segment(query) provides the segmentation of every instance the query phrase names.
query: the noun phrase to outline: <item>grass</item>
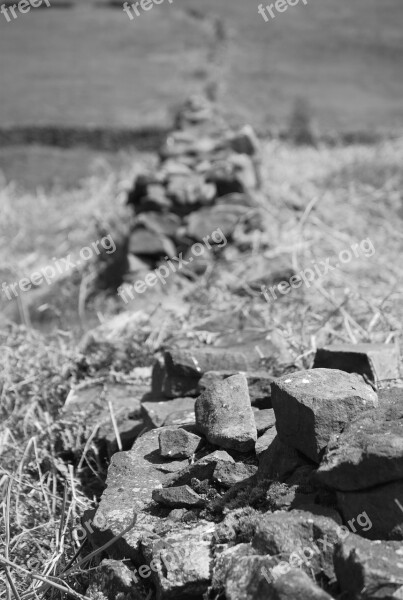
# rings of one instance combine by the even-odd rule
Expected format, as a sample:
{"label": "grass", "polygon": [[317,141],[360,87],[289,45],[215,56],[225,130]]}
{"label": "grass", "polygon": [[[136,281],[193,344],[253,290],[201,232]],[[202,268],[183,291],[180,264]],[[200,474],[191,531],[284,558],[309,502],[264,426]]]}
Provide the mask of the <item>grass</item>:
{"label": "grass", "polygon": [[[203,330],[203,321],[226,313],[225,334],[231,333],[239,318],[287,348],[295,365],[302,369],[310,364],[316,347],[332,341],[357,342],[364,341],[393,342],[401,339],[402,307],[402,268],[398,260],[402,242],[402,210],[401,201],[403,142],[399,140],[372,146],[300,148],[278,141],[267,142],[264,149],[262,207],[262,231],[256,234],[254,250],[240,253],[233,247],[223,250],[223,260],[209,276],[209,284],[202,278],[187,286],[173,279],[174,298],[157,293],[164,319],[157,322],[148,296],[143,303],[130,306],[129,311],[145,310],[149,316],[137,328],[139,347],[144,349],[144,364],[149,364],[149,353],[176,336],[211,341],[212,334]],[[63,592],[54,587],[69,585],[75,594],[83,594],[91,577],[91,568],[99,563],[100,553],[69,578],[53,579],[66,569],[80,547],[73,522],[84,510],[97,502],[94,479],[103,478],[106,465],[100,465],[82,422],[63,421],[59,412],[72,383],[100,377],[130,377],[130,361],[116,360],[116,354],[99,355],[96,347],[84,357],[91,368],[85,371],[77,343],[83,329],[62,319],[59,325],[49,333],[20,326],[2,326],[0,336],[0,448],[2,456],[0,471],[0,496],[4,509],[0,522],[1,560],[8,560],[8,585],[17,589],[22,600],[27,600],[35,588],[52,584],[55,595]],[[87,241],[95,220],[118,221],[124,198],[122,191],[134,175],[133,156],[127,155],[118,171],[107,163],[73,190],[21,192],[10,184],[2,193],[3,215],[0,254],[5,262],[12,251],[16,267],[30,270],[37,261],[76,250]],[[263,280],[281,265],[292,264],[297,271],[332,256],[369,237],[376,251],[372,257],[360,256],[309,287],[298,289],[270,304],[247,284],[261,272]],[[88,308],[86,328],[99,319],[104,321],[123,308],[111,297]],[[37,562],[31,562],[36,579],[22,571],[31,557]],[[78,324],[79,313],[73,306],[72,312]],[[233,290],[242,285],[242,296]],[[85,546],[82,558],[90,551]],[[144,164],[153,160],[143,157]]]}
{"label": "grass", "polygon": [[403,58],[403,44],[400,25],[403,17],[403,6],[400,0],[337,0],[309,0],[307,5],[300,4],[266,23],[256,10],[258,4],[236,0],[176,0],[171,6],[166,2],[138,18],[138,22],[131,22],[119,7],[111,8],[105,2],[74,2],[74,7],[33,10],[10,24],[0,18],[0,70],[2,74],[2,101],[0,105],[0,125],[90,125],[134,127],[170,123],[170,110],[188,94],[205,90],[211,83],[218,83],[220,103],[235,121],[250,121],[257,126],[275,128],[286,125],[296,99],[302,97],[309,103],[322,130],[401,130],[403,115],[401,66]]}

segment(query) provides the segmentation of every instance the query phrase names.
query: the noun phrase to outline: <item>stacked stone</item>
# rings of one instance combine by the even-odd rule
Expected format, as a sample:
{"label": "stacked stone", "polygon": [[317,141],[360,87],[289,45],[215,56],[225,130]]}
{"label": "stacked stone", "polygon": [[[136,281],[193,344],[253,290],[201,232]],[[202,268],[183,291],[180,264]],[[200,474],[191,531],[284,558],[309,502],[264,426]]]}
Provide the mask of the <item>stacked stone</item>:
{"label": "stacked stone", "polygon": [[[134,215],[128,247],[129,263],[132,275],[138,275],[165,262],[165,257],[178,256],[181,252],[186,261],[191,246],[195,243],[202,243],[209,236],[209,242],[213,247],[217,243],[210,236],[219,228],[229,241],[238,241],[244,248],[253,243],[252,229],[259,227],[259,219],[250,215],[250,208],[257,205],[252,196],[259,183],[259,142],[252,128],[247,126],[235,133],[218,120],[210,103],[194,98],[185,104],[177,119],[177,130],[170,135],[160,151],[160,164],[154,172],[139,174],[128,197],[128,203],[133,209]],[[214,253],[205,253],[191,268],[201,274],[214,257]],[[250,221],[254,217],[253,228]]]}
{"label": "stacked stone", "polygon": [[[248,353],[219,352],[216,357],[212,352],[173,350],[167,351],[164,364],[155,367],[153,392],[167,388],[171,396],[187,392],[188,397],[154,399],[154,404],[166,410],[135,443],[131,451],[114,454],[95,523],[103,522],[106,526],[91,533],[95,546],[122,532],[137,512],[137,524],[112,546],[112,558],[130,558],[144,581],[146,570],[160,599],[222,596],[230,600],[278,598],[314,598],[326,600],[342,595],[353,599],[402,598],[403,570],[401,543],[403,536],[403,511],[398,498],[403,499],[403,389],[374,390],[374,382],[383,380],[380,360],[370,386],[361,375],[327,367],[295,372],[272,381],[271,394],[267,394],[268,378],[257,372],[239,372],[239,361]],[[255,516],[254,527],[246,540],[237,541],[237,532],[223,543],[210,508],[240,495],[247,498],[259,489],[265,489],[265,502]],[[188,405],[185,412],[170,413],[169,406],[179,400]],[[329,363],[340,365],[339,347],[326,349],[339,359]],[[236,513],[227,508],[224,523],[230,524]],[[135,598],[141,584],[132,582],[129,587]],[[381,346],[358,350],[382,353]],[[256,360],[249,356],[248,368],[256,368]],[[111,570],[111,560],[100,569]],[[265,409],[252,405],[263,401]],[[393,359],[388,360],[387,369],[391,370]],[[393,354],[396,370],[398,355]],[[212,365],[221,370],[210,371]]]}

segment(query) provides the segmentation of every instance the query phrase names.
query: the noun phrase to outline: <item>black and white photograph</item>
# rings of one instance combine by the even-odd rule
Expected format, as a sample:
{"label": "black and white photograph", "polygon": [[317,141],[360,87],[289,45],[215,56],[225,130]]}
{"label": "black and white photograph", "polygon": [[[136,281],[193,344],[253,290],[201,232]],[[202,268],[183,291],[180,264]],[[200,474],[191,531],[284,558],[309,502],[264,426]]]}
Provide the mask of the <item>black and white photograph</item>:
{"label": "black and white photograph", "polygon": [[403,39],[403,0],[134,0],[0,0],[0,600],[403,600]]}

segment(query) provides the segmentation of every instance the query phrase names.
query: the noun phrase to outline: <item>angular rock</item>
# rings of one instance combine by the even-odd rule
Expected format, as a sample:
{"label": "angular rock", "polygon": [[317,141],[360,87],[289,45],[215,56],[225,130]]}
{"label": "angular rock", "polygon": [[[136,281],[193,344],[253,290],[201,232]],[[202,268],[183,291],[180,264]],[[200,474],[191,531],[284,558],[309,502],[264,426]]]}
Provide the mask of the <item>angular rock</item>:
{"label": "angular rock", "polygon": [[273,409],[264,409],[260,410],[254,411],[254,416],[258,435],[262,435],[266,431],[271,428],[275,427],[275,415]]}
{"label": "angular rock", "polygon": [[165,400],[160,401],[142,402],[142,412],[146,425],[153,427],[160,427],[165,424],[170,426],[175,425],[190,425],[195,424],[194,408],[195,404],[195,398],[185,397],[169,401]]}
{"label": "angular rock", "polygon": [[213,475],[213,480],[222,486],[228,488],[255,475],[257,471],[257,467],[253,465],[248,465],[241,463],[232,463],[224,461],[220,461],[215,467]]}
{"label": "angular rock", "polygon": [[392,344],[379,344],[363,343],[361,344],[336,344],[324,347],[317,350],[314,361],[313,368],[325,368],[336,369],[352,373],[356,373],[362,376],[377,386],[382,383],[386,383],[391,380],[400,378],[399,365],[400,358],[398,345]]}
{"label": "angular rock", "polygon": [[173,429],[166,428],[160,433],[159,440],[161,457],[170,458],[187,458],[193,455],[197,450],[201,444],[202,441],[200,437],[185,430],[186,429],[179,428]]}
{"label": "angular rock", "polygon": [[398,480],[403,478],[403,419],[397,420],[387,420],[385,412],[383,408],[366,412],[359,416],[351,423],[347,425],[345,431],[330,442],[325,455],[316,474],[316,479],[322,484],[343,491],[355,491]]}
{"label": "angular rock", "polygon": [[240,219],[244,217],[249,209],[241,206],[233,206],[229,208],[226,206],[215,206],[206,208],[193,213],[187,217],[186,234],[190,239],[200,242],[204,242],[206,238],[213,247],[215,243],[211,236],[212,233],[219,229],[223,235],[218,236],[219,245],[224,245],[226,241],[223,237],[227,238],[231,237]]}
{"label": "angular rock", "polygon": [[403,587],[403,550],[400,543],[394,542],[367,541],[359,536],[351,534],[346,540],[337,544],[334,561],[336,576],[342,593],[346,594],[355,598],[370,599],[378,598],[384,600],[395,600],[402,597],[398,592],[399,588],[401,594]]}
{"label": "angular rock", "polygon": [[[237,344],[230,347],[216,347],[212,346],[192,349],[169,349],[165,354],[165,379],[162,383],[165,395],[170,398],[184,396],[196,396],[200,394],[199,381],[206,372],[214,370],[227,371],[234,373],[252,371],[258,371],[265,359],[279,354],[277,345],[268,340],[260,340],[255,342]],[[260,389],[259,395],[265,397],[269,382],[267,376],[263,378],[260,374],[251,376],[250,385]],[[252,383],[255,376],[257,381]]]}
{"label": "angular rock", "polygon": [[[345,522],[353,522],[354,527],[358,529],[359,534],[363,537],[374,540],[403,540],[403,478],[401,480],[361,491],[351,492],[337,492],[338,507],[343,515]],[[370,521],[370,525],[366,525],[364,529],[357,525],[358,516],[365,513]]]}
{"label": "angular rock", "polygon": [[277,436],[277,432],[275,427],[271,427],[273,428],[268,429],[264,434],[258,437],[257,441],[255,445],[255,452],[258,458],[264,452],[269,448],[276,437]]}
{"label": "angular rock", "polygon": [[254,130],[250,125],[246,125],[236,133],[230,137],[229,141],[232,149],[236,152],[241,154],[245,154],[251,156],[258,154],[260,150],[260,142]]}
{"label": "angular rock", "polygon": [[192,464],[186,466],[178,472],[173,475],[165,482],[164,487],[188,485],[190,484],[192,479],[195,478],[201,481],[206,480],[211,480],[215,469],[216,465],[223,462],[234,463],[235,461],[224,451],[217,451],[204,457]]}
{"label": "angular rock", "polygon": [[197,598],[206,592],[209,582],[213,558],[212,547],[212,540],[215,529],[214,524],[201,521],[197,525],[187,529],[182,528],[178,531],[171,531],[163,537],[157,539],[150,537],[142,542],[143,555],[150,566],[150,575],[156,587],[157,595],[157,600],[171,600]]}
{"label": "angular rock", "polygon": [[121,561],[110,559],[104,559],[92,574],[90,586],[86,589],[86,596],[92,598],[98,598],[101,600],[104,598],[108,600],[118,598],[121,600],[144,600],[146,590],[140,581],[137,581],[136,575]]}
{"label": "angular rock", "polygon": [[313,572],[318,577],[323,576],[328,580],[334,579],[333,556],[335,544],[339,541],[341,529],[334,519],[302,510],[295,510],[290,512],[279,511],[271,514],[267,513],[258,521],[255,534],[252,541],[252,546],[257,554],[268,554],[277,558],[279,563],[287,563],[291,568],[295,567],[303,569],[309,573]]}
{"label": "angular rock", "polygon": [[196,401],[195,407],[196,421],[196,427],[212,443],[224,448],[245,452],[253,449],[257,438],[257,432],[250,401],[246,379],[244,375],[238,374],[218,383],[204,392]]}
{"label": "angular rock", "polygon": [[132,234],[129,245],[129,252],[137,256],[146,257],[151,257],[156,259],[165,257],[167,255],[171,257],[176,255],[176,248],[170,239],[161,234],[158,235],[154,232],[144,228],[138,228]]}
{"label": "angular rock", "polygon": [[192,173],[191,175],[178,176],[171,178],[166,187],[166,195],[173,203],[173,211],[180,215],[185,215],[204,206],[212,204],[216,195],[216,187],[213,182],[208,182],[201,176]]}
{"label": "angular rock", "polygon": [[[247,379],[249,393],[251,401],[251,405],[263,409],[271,408],[271,385],[275,379],[263,371],[246,371],[248,372],[243,372]],[[198,384],[200,392],[202,392],[215,382],[225,379],[237,373],[238,372],[233,370],[231,371],[208,371],[203,375]]]}
{"label": "angular rock", "polygon": [[152,496],[153,500],[160,504],[173,508],[188,508],[201,507],[205,505],[205,501],[195,492],[188,486],[185,485],[176,487],[157,489],[153,491]]}
{"label": "angular rock", "polygon": [[286,375],[276,380],[272,386],[272,402],[276,418],[276,426],[279,437],[288,445],[297,449],[314,461],[319,462],[324,451],[332,435],[341,432],[349,421],[362,412],[378,406],[378,395],[356,375],[337,370],[327,369],[313,369],[308,371],[302,371]]}
{"label": "angular rock", "polygon": [[152,515],[148,510],[155,506],[152,497],[152,491],[169,479],[170,475],[158,470],[158,466],[166,461],[159,455],[159,430],[151,430],[136,440],[132,450],[115,454],[112,458],[108,473],[105,490],[102,495],[100,503],[93,520],[89,536],[94,546],[98,547],[118,535],[133,522],[133,517],[137,514],[136,524],[122,537],[107,550],[112,558],[130,558],[141,565],[140,543],[147,530],[152,530],[159,521],[159,515],[164,514],[164,509],[159,509],[163,512],[153,511]]}

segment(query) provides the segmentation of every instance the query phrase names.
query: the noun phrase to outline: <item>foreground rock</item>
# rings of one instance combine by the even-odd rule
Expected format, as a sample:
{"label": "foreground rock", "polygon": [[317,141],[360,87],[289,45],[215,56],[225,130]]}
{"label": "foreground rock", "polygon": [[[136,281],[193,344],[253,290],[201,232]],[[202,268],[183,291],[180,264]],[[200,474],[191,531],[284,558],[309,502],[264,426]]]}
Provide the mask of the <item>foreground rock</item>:
{"label": "foreground rock", "polygon": [[388,420],[384,410],[378,409],[359,416],[350,424],[346,428],[343,433],[331,442],[316,475],[316,479],[323,484],[341,491],[355,491],[398,480],[403,478],[403,419],[397,420]]}
{"label": "foreground rock", "polygon": [[378,598],[385,600],[395,600],[403,598],[403,550],[401,544],[394,542],[367,541],[356,535],[350,535],[345,541],[340,543],[337,547],[334,560],[336,576],[342,593],[352,597],[366,600]]}
{"label": "foreground rock", "polygon": [[157,600],[187,600],[200,597],[207,589],[210,579],[213,558],[212,547],[212,540],[215,529],[215,525],[202,521],[194,527],[170,532],[162,537],[150,536],[142,542],[142,552],[146,562],[155,568],[148,568],[148,574],[152,579],[156,587],[157,595]]}
{"label": "foreground rock", "polygon": [[337,496],[338,506],[346,522],[350,522],[354,523],[358,515],[364,512],[367,513],[371,523],[370,527],[365,530],[360,530],[360,535],[369,539],[376,540],[403,540],[403,478],[398,481],[386,484],[369,489],[353,492],[337,492]]}
{"label": "foreground rock", "polygon": [[384,384],[388,381],[400,378],[399,365],[399,350],[397,345],[391,344],[376,344],[364,343],[355,345],[347,344],[337,344],[318,349],[316,353],[313,368],[326,368],[337,369],[351,373],[356,373],[363,376],[367,380],[378,386]]}
{"label": "foreground rock", "polygon": [[157,427],[177,425],[194,425],[195,421],[194,410],[195,402],[194,398],[188,397],[183,398],[177,398],[174,400],[168,401],[164,399],[162,400],[146,401],[142,403],[142,413],[146,425],[150,427]]}
{"label": "foreground rock", "polygon": [[356,375],[329,369],[314,369],[307,371],[301,371],[284,376],[276,380],[272,386],[272,402],[276,417],[276,426],[279,437],[288,445],[297,449],[314,461],[319,462],[324,451],[332,435],[341,432],[347,423],[361,412],[370,408],[376,408],[378,404],[377,394]]}
{"label": "foreground rock", "polygon": [[193,455],[198,449],[202,442],[201,438],[198,436],[181,428],[174,429],[172,428],[166,428],[160,433],[159,440],[161,456],[165,458],[187,458]]}
{"label": "foreground rock", "polygon": [[197,429],[212,443],[224,448],[245,452],[253,449],[257,438],[257,431],[247,386],[247,381],[244,375],[239,374],[218,383],[206,390],[196,401],[195,409]]}
{"label": "foreground rock", "polygon": [[[271,385],[275,378],[270,376],[264,371],[244,371],[248,384],[248,388],[252,406],[255,406],[261,409],[267,409],[271,408]],[[208,371],[203,376],[198,383],[198,387],[201,393],[202,392],[213,384],[236,374],[236,371]]]}
{"label": "foreground rock", "polygon": [[203,499],[187,485],[181,486],[170,488],[157,489],[153,491],[152,496],[153,499],[160,504],[173,508],[191,508],[204,506],[205,503]]}

